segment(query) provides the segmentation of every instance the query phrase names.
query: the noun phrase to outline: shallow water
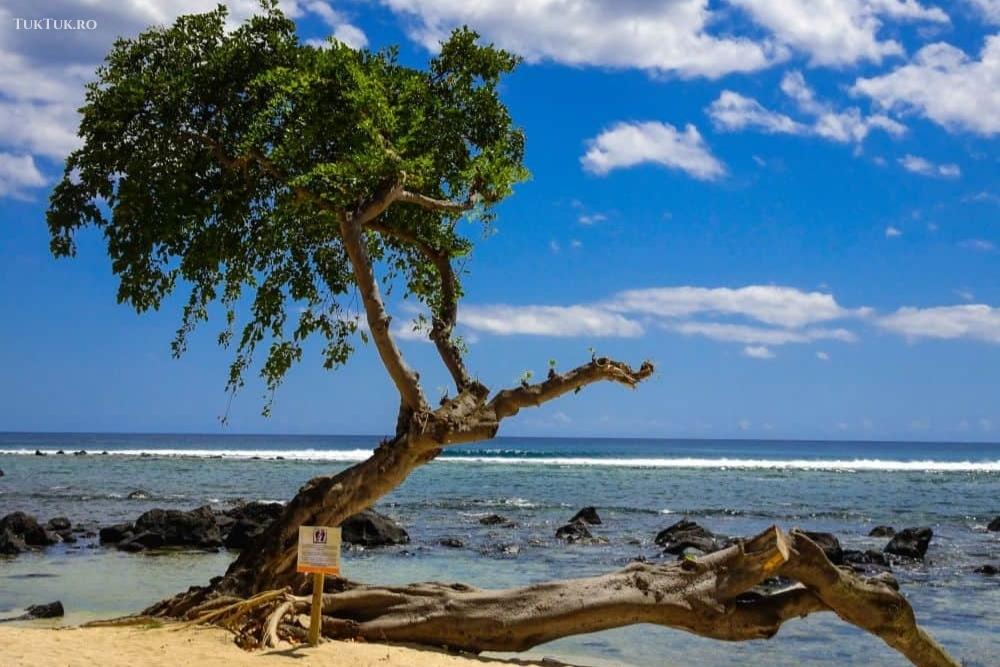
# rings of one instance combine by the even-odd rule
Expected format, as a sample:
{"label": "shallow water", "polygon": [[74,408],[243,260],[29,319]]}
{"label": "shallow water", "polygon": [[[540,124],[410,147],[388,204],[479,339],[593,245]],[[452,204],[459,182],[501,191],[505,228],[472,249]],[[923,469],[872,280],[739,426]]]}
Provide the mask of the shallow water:
{"label": "shallow water", "polygon": [[[881,548],[886,540],[866,537],[872,525],[931,526],[936,533],[924,565],[895,571],[923,624],[970,666],[994,664],[1000,649],[1000,580],[971,573],[974,566],[1000,560],[1000,534],[986,532],[985,525],[1000,509],[1000,446],[911,443],[778,443],[772,442],[501,439],[486,447],[461,449],[421,469],[380,503],[380,509],[400,520],[413,538],[408,547],[346,553],[346,575],[361,581],[392,583],[437,579],[497,588],[616,569],[638,555],[655,556],[654,534],[685,514],[722,535],[748,535],[775,523],[837,533],[846,548]],[[285,500],[307,479],[339,470],[372,449],[373,438],[316,438],[253,436],[172,436],[0,434],[0,452],[89,451],[88,456],[0,454],[0,515],[19,508],[45,519],[56,515],[103,524],[131,520],[152,506],[190,508],[207,503],[224,505],[239,498]],[[221,572],[232,554],[124,554],[83,544],[0,562],[0,609],[15,610],[29,604],[61,598],[68,611],[67,622],[129,612]],[[661,628],[642,626],[562,640],[540,648],[535,654],[576,658],[577,662],[639,665],[684,664],[723,665],[740,659],[750,664],[905,664],[878,640],[823,614],[787,624],[775,641],[725,645]],[[554,540],[554,530],[582,505],[596,505],[604,521],[594,532],[610,540],[603,546],[565,546]],[[483,527],[477,518],[495,511],[518,522],[514,528]],[[444,535],[464,539],[465,549],[446,549],[436,544]],[[139,488],[151,494],[147,499],[129,500],[126,495]]]}

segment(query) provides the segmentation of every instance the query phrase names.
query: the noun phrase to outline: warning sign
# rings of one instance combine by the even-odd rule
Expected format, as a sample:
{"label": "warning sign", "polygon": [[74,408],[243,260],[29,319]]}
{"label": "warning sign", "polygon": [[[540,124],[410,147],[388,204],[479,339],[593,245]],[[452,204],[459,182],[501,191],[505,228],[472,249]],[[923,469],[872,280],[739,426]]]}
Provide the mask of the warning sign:
{"label": "warning sign", "polygon": [[300,526],[299,531],[297,571],[305,573],[334,574],[340,574],[341,536],[341,527],[307,526]]}

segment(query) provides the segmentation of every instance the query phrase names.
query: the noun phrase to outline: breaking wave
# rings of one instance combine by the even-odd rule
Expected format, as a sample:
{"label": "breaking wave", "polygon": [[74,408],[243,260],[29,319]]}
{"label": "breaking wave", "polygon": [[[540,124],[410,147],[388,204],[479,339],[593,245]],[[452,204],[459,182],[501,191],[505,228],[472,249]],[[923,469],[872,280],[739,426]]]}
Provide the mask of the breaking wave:
{"label": "breaking wave", "polygon": [[[868,458],[839,459],[704,457],[619,457],[560,455],[545,452],[506,449],[469,452],[449,452],[437,460],[446,464],[460,464],[605,467],[745,470],[862,471],[914,472],[1000,472],[1000,460],[975,461],[965,460],[903,460]],[[373,451],[369,449],[338,450],[334,449],[207,449],[135,448],[108,450],[108,457],[183,458],[276,461],[356,462],[366,459]],[[34,449],[0,449],[0,455],[35,455]],[[60,457],[57,450],[43,449],[42,454],[68,459],[73,458],[71,451]],[[99,452],[89,452],[87,457],[102,456]]]}

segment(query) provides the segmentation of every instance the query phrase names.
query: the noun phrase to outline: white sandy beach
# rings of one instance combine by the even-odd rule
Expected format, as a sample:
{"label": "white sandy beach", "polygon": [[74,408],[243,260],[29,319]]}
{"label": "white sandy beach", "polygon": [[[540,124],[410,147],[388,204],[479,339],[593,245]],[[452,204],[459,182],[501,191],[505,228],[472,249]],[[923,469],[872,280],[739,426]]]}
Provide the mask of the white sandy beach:
{"label": "white sandy beach", "polygon": [[206,667],[218,665],[233,667],[274,667],[296,665],[343,667],[457,667],[471,665],[556,665],[556,661],[510,661],[452,655],[434,650],[351,642],[325,642],[318,647],[288,646],[267,651],[247,652],[234,645],[232,634],[217,628],[185,628],[179,630],[169,627],[150,629],[131,627],[103,628],[44,628],[17,626],[0,627],[0,664],[4,667],[70,667],[85,666],[116,667]]}

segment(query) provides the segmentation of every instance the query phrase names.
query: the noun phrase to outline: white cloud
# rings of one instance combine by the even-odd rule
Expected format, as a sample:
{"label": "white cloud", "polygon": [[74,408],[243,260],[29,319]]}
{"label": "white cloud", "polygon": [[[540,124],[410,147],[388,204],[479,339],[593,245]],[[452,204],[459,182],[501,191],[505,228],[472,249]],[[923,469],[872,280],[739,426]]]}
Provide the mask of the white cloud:
{"label": "white cloud", "polygon": [[976,339],[994,343],[1000,343],[1000,309],[983,304],[961,305],[924,308],[903,307],[889,315],[880,318],[876,321],[882,328],[905,336],[912,339],[924,338],[953,339],[963,338]]}
{"label": "white cloud", "polygon": [[43,185],[47,182],[37,168],[31,155],[13,155],[8,153],[0,152],[0,197],[9,196],[16,198],[22,198],[27,196],[25,190]]}
{"label": "white cloud", "polygon": [[1000,25],[1000,0],[966,0],[967,3],[973,6],[981,16],[984,19],[989,23],[996,25]]}
{"label": "white cloud", "polygon": [[903,47],[894,40],[880,40],[878,34],[884,17],[900,20],[919,20],[940,23],[948,22],[948,16],[939,9],[926,7],[913,0],[772,0],[730,0],[731,4],[742,8],[759,24],[772,32],[779,41],[809,55],[814,65],[847,65],[863,60],[879,63],[884,57],[903,54]]}
{"label": "white cloud", "polygon": [[601,213],[585,214],[580,215],[578,218],[578,222],[583,225],[593,225],[607,220],[607,215]]}
{"label": "white cloud", "polygon": [[894,238],[902,236],[903,234],[902,230],[894,226],[890,225],[885,228],[885,234],[886,238]]}
{"label": "white cloud", "polygon": [[990,241],[982,239],[967,239],[959,243],[960,246],[964,248],[981,252],[993,252],[996,248],[994,243]]}
{"label": "white cloud", "polygon": [[809,128],[786,115],[768,110],[756,100],[729,90],[723,90],[720,95],[707,109],[709,116],[720,129],[732,131],[753,128],[762,130],[769,133],[806,134]]}
{"label": "white cloud", "polygon": [[858,79],[851,91],[868,96],[884,108],[916,112],[947,128],[954,130],[965,130],[988,136],[1000,132],[1000,63],[1000,34],[987,37],[979,61],[970,59],[963,51],[945,43],[936,43],[924,47],[917,52],[912,62],[882,76]]}
{"label": "white cloud", "polygon": [[665,324],[665,328],[687,335],[700,335],[717,341],[776,346],[792,343],[806,343],[824,339],[845,342],[853,342],[858,339],[852,332],[841,328],[835,329],[789,329],[767,328],[737,324],[713,322],[683,322],[676,324]]}
{"label": "white cloud", "polygon": [[926,176],[936,176],[948,178],[955,178],[961,176],[961,171],[959,166],[953,163],[941,164],[936,164],[925,158],[911,154],[907,154],[897,161],[908,171]]}
{"label": "white cloud", "polygon": [[652,163],[682,171],[700,180],[714,180],[725,175],[725,166],[712,155],[695,126],[688,124],[683,131],[678,131],[673,125],[657,122],[645,122],[631,123],[619,122],[590,141],[587,152],[580,159],[585,170],[598,175],[604,175],[615,169],[631,167],[644,163]]}
{"label": "white cloud", "polygon": [[678,318],[704,314],[744,316],[767,324],[790,328],[796,328],[815,323],[868,314],[865,309],[849,310],[840,306],[831,294],[816,292],[806,292],[790,287],[763,285],[752,285],[738,288],[712,288],[685,286],[628,290],[619,293],[608,303],[608,307],[618,312],[650,315],[668,318]]}
{"label": "white cloud", "polygon": [[668,2],[650,2],[642,0],[540,0],[512,2],[507,0],[382,0],[385,5],[411,19],[410,36],[430,50],[435,50],[455,26],[471,25],[488,40],[523,56],[529,61],[552,61],[564,64],[640,69],[655,73],[675,73],[685,77],[694,76],[716,77],[732,72],[750,72],[766,67],[783,55],[766,40],[756,41],[752,38],[715,36],[708,31],[714,16],[706,0],[672,0]]}
{"label": "white cloud", "polygon": [[775,355],[767,346],[747,346],[743,348],[743,354],[748,357],[759,359],[770,359],[775,357]]}
{"label": "white cloud", "polygon": [[717,127],[723,130],[733,131],[751,128],[770,133],[817,136],[833,141],[842,143],[863,141],[872,129],[879,129],[897,137],[906,131],[906,127],[882,113],[864,117],[857,106],[838,111],[828,104],[819,100],[800,72],[792,71],[784,76],[781,83],[781,91],[794,101],[800,111],[812,117],[808,122],[798,121],[785,114],[769,110],[756,100],[725,89],[716,100],[708,107],[707,112]]}
{"label": "white cloud", "polygon": [[537,335],[561,337],[587,336],[592,337],[636,337],[643,334],[643,328],[640,324],[621,315],[599,308],[579,305],[569,306],[549,306],[533,305],[521,306],[499,305],[469,305],[462,308],[459,314],[459,323],[471,329],[496,335]]}
{"label": "white cloud", "polygon": [[964,301],[970,302],[975,300],[975,296],[973,292],[969,290],[965,289],[956,289],[954,291],[956,295]]}
{"label": "white cloud", "polygon": [[[621,291],[602,302],[564,306],[530,305],[468,305],[460,310],[459,323],[468,329],[498,335],[637,337],[644,334],[648,326],[685,335],[706,337],[712,340],[758,346],[772,346],[828,340],[852,343],[858,339],[854,333],[842,328],[811,327],[806,325],[838,319],[867,316],[868,309],[849,310],[838,305],[830,294],[806,293],[793,288],[769,286],[749,286],[740,288],[669,287]],[[704,321],[706,317],[717,318],[722,316],[747,318],[769,326],[756,326],[738,322]]]}
{"label": "white cloud", "polygon": [[354,49],[363,48],[368,45],[368,38],[361,29],[349,22],[341,12],[337,11],[326,2],[317,0],[304,4],[307,10],[319,16],[333,31],[333,37],[337,40]]}
{"label": "white cloud", "polygon": [[[97,30],[13,30],[13,18],[39,17],[39,3],[34,0],[5,0],[0,11],[0,87],[0,151],[60,162],[80,144],[76,133],[78,118],[77,110],[84,100],[84,84],[93,79],[95,70],[117,37],[132,37],[152,25],[166,24],[183,14],[210,11],[217,6],[219,0],[165,0],[161,2],[114,2],[110,0],[52,0],[44,4],[44,16],[97,21]],[[314,12],[324,18],[338,16],[327,3],[317,0],[305,3],[294,0],[284,0],[281,7],[292,17]],[[228,0],[230,24],[234,25],[260,10],[257,0]],[[348,23],[334,25],[334,35],[346,42],[358,41],[360,31],[352,32]],[[24,182],[23,187],[38,187]]]}
{"label": "white cloud", "polygon": [[816,356],[819,360],[824,361],[829,361],[831,357],[830,356],[827,352],[823,351],[817,351]]}

